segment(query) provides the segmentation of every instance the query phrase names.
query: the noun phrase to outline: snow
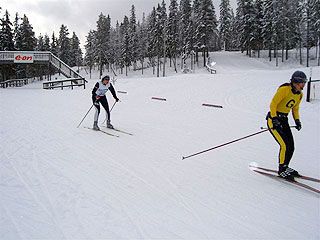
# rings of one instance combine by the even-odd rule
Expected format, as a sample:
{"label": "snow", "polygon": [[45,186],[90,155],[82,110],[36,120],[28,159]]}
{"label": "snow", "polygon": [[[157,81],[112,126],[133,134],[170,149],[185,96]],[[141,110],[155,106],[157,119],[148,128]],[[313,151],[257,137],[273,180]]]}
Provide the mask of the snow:
{"label": "snow", "polygon": [[[288,183],[279,182],[255,173],[247,167],[251,162],[267,168],[277,168],[278,145],[268,132],[183,160],[182,157],[261,131],[260,127],[266,125],[265,118],[269,104],[278,86],[287,81],[295,70],[301,69],[309,76],[309,69],[291,63],[277,68],[266,60],[251,58],[237,52],[231,53],[211,53],[211,58],[216,64],[217,74],[210,74],[204,69],[197,69],[191,74],[169,72],[165,78],[151,77],[152,69],[147,70],[142,78],[140,72],[130,73],[129,77],[120,76],[114,85],[116,90],[129,92],[125,94],[118,93],[121,102],[117,103],[112,111],[112,122],[115,127],[134,134],[133,136],[119,133],[121,137],[117,138],[83,128],[92,126],[94,110],[90,112],[80,128],[75,128],[91,106],[91,89],[97,80],[97,75],[88,83],[87,88],[43,90],[41,81],[19,88],[0,89],[0,157],[1,161],[0,180],[0,239],[207,239],[320,239],[320,203],[318,195]],[[319,151],[320,122],[319,117],[319,99],[307,104],[305,97],[300,107],[302,131],[293,130],[296,148],[291,166],[306,175],[320,178]],[[313,78],[320,79],[320,67],[312,67]],[[203,103],[220,105],[224,108],[203,107]],[[151,97],[163,97],[168,101],[154,101]],[[113,104],[112,96],[108,92],[109,106]],[[319,188],[318,183],[306,182],[314,187]],[[101,124],[105,116],[102,111],[99,119]]]}

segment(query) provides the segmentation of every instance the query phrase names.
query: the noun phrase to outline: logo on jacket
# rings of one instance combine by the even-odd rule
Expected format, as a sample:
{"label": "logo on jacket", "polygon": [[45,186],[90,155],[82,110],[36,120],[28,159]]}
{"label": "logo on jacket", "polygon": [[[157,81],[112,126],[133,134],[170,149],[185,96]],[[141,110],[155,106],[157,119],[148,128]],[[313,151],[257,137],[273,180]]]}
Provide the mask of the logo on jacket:
{"label": "logo on jacket", "polygon": [[286,105],[286,107],[291,108],[293,108],[294,107],[296,102],[294,101],[296,100],[291,99]]}

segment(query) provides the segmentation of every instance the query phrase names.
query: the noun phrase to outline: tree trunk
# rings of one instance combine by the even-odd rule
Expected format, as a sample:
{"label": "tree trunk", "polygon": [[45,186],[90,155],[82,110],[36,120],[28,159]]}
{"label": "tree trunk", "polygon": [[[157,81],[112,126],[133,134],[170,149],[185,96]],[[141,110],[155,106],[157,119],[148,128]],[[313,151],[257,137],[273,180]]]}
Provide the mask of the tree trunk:
{"label": "tree trunk", "polygon": [[318,66],[320,66],[320,36],[318,39],[318,50],[319,48],[318,53]]}
{"label": "tree trunk", "polygon": [[274,51],[275,55],[276,61],[276,65],[278,68],[278,47],[276,42],[275,47],[275,53]]}

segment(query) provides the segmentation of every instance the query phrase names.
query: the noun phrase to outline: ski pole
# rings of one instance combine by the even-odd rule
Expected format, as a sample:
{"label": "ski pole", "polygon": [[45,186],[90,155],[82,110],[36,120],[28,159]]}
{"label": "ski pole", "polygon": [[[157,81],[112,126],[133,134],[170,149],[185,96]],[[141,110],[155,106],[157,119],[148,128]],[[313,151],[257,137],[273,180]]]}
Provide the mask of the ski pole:
{"label": "ski pole", "polygon": [[[116,101],[115,101],[111,108],[109,112],[111,113],[111,112],[114,107],[116,103]],[[105,119],[102,124],[104,124],[106,120],[106,117]]]}
{"label": "ski pole", "polygon": [[92,108],[94,104],[92,104],[90,108],[87,113],[86,113],[84,117],[77,127],[78,128],[84,120]]}
{"label": "ski pole", "polygon": [[268,129],[264,129],[264,130],[257,132],[241,138],[225,143],[208,149],[206,150],[204,150],[200,152],[195,153],[185,157],[182,157],[182,160],[198,155],[215,149],[225,146],[238,141],[254,136],[264,132],[268,131]]}
{"label": "ski pole", "polygon": [[112,110],[117,102],[115,101],[113,105],[110,110],[110,114]]}

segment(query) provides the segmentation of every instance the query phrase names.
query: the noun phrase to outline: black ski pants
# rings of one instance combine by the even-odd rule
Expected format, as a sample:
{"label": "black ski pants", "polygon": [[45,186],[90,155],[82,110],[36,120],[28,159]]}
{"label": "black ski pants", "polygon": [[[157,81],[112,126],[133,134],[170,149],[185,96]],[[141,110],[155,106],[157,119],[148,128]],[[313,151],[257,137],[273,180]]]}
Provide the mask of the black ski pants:
{"label": "black ski pants", "polygon": [[267,119],[267,124],[270,132],[274,138],[280,146],[279,157],[279,164],[283,165],[281,164],[289,165],[291,159],[293,155],[295,149],[293,136],[289,125],[287,116],[281,116],[279,117],[281,124],[281,128],[277,130],[273,129],[272,119],[269,116]]}
{"label": "black ski pants", "polygon": [[100,104],[102,105],[106,112],[106,116],[107,120],[110,120],[110,114],[108,102],[106,96],[101,96],[97,101],[95,96],[92,97],[93,103],[97,102],[98,104],[96,105],[95,103],[94,105],[96,109],[95,115],[94,117],[94,121],[98,121],[99,116],[100,112]]}

